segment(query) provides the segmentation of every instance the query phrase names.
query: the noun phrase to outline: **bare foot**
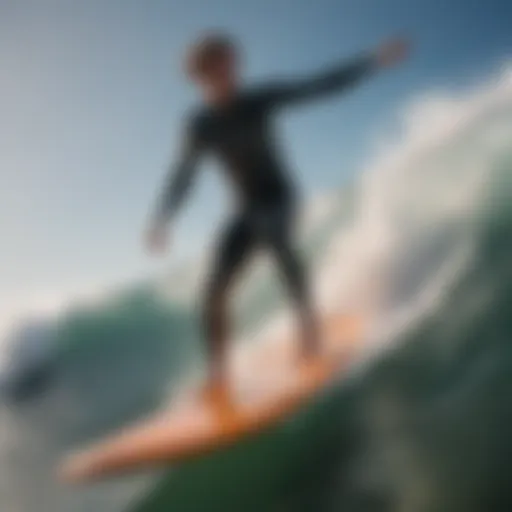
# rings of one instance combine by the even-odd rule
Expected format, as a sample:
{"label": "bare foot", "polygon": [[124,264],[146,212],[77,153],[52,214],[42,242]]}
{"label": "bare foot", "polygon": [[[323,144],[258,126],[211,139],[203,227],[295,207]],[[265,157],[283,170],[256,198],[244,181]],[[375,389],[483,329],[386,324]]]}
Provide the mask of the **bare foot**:
{"label": "bare foot", "polygon": [[315,333],[308,333],[302,337],[300,349],[300,358],[301,362],[307,362],[317,358],[321,356],[321,346],[319,336]]}
{"label": "bare foot", "polygon": [[204,386],[201,391],[201,395],[202,399],[210,403],[215,407],[218,407],[224,409],[231,403],[231,399],[228,380],[222,378],[218,378],[214,379],[210,379]]}

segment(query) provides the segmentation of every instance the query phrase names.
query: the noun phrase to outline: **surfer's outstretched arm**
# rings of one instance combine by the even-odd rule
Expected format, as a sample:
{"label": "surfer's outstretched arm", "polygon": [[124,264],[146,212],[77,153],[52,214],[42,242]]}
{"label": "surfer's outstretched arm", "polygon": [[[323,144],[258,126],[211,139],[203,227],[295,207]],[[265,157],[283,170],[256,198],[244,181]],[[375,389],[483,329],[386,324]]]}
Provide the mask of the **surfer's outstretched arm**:
{"label": "surfer's outstretched arm", "polygon": [[278,107],[301,103],[344,91],[357,84],[380,68],[390,66],[403,59],[407,52],[408,46],[406,42],[401,40],[392,40],[384,44],[376,50],[329,68],[305,79],[286,81],[270,85],[264,96],[269,107]]}

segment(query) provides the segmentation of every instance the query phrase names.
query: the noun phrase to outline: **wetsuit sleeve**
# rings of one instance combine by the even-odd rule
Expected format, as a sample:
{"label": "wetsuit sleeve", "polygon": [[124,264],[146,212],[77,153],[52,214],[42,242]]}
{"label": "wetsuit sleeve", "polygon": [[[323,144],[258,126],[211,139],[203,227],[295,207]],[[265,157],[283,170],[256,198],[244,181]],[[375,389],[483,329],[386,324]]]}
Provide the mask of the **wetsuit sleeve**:
{"label": "wetsuit sleeve", "polygon": [[202,145],[198,134],[198,130],[194,123],[190,123],[184,131],[182,138],[181,149],[177,159],[170,169],[165,181],[163,189],[158,201],[154,216],[154,223],[164,223],[171,219],[177,212],[182,204],[194,180],[198,167],[198,161],[202,151]]}
{"label": "wetsuit sleeve", "polygon": [[263,96],[264,105],[269,108],[284,106],[305,102],[340,92],[358,83],[377,69],[378,65],[373,55],[366,55],[341,64],[318,73],[311,77],[304,79],[294,80],[272,84],[264,91]]}

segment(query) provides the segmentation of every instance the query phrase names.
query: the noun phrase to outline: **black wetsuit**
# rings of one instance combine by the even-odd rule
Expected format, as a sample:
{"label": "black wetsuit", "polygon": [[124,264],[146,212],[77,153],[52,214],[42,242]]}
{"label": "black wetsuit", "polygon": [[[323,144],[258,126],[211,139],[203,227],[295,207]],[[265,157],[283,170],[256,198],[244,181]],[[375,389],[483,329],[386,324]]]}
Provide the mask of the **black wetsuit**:
{"label": "black wetsuit", "polygon": [[237,270],[258,245],[264,245],[273,252],[286,283],[306,325],[311,325],[312,314],[303,270],[292,244],[291,229],[296,208],[295,190],[280,159],[271,127],[272,116],[279,108],[301,103],[342,91],[368,75],[376,66],[373,58],[365,56],[337,66],[307,79],[271,84],[242,92],[225,107],[205,107],[188,120],[182,154],[165,190],[157,212],[157,218],[163,220],[175,213],[183,200],[195,174],[199,157],[206,152],[218,158],[234,187],[239,200],[239,210],[227,227],[220,241],[208,286],[206,301],[206,325],[210,342],[217,342],[226,336],[224,313],[226,293]]}

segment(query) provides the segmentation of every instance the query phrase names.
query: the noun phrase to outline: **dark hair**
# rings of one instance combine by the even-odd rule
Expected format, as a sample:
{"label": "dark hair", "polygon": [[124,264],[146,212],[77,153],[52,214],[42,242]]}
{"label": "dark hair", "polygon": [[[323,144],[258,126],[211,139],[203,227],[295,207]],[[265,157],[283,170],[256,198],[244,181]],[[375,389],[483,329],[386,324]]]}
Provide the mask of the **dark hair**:
{"label": "dark hair", "polygon": [[209,32],[201,37],[189,47],[186,57],[186,70],[190,77],[197,77],[205,74],[215,62],[227,56],[231,56],[235,57],[237,53],[237,46],[232,37],[225,33],[221,32]]}

